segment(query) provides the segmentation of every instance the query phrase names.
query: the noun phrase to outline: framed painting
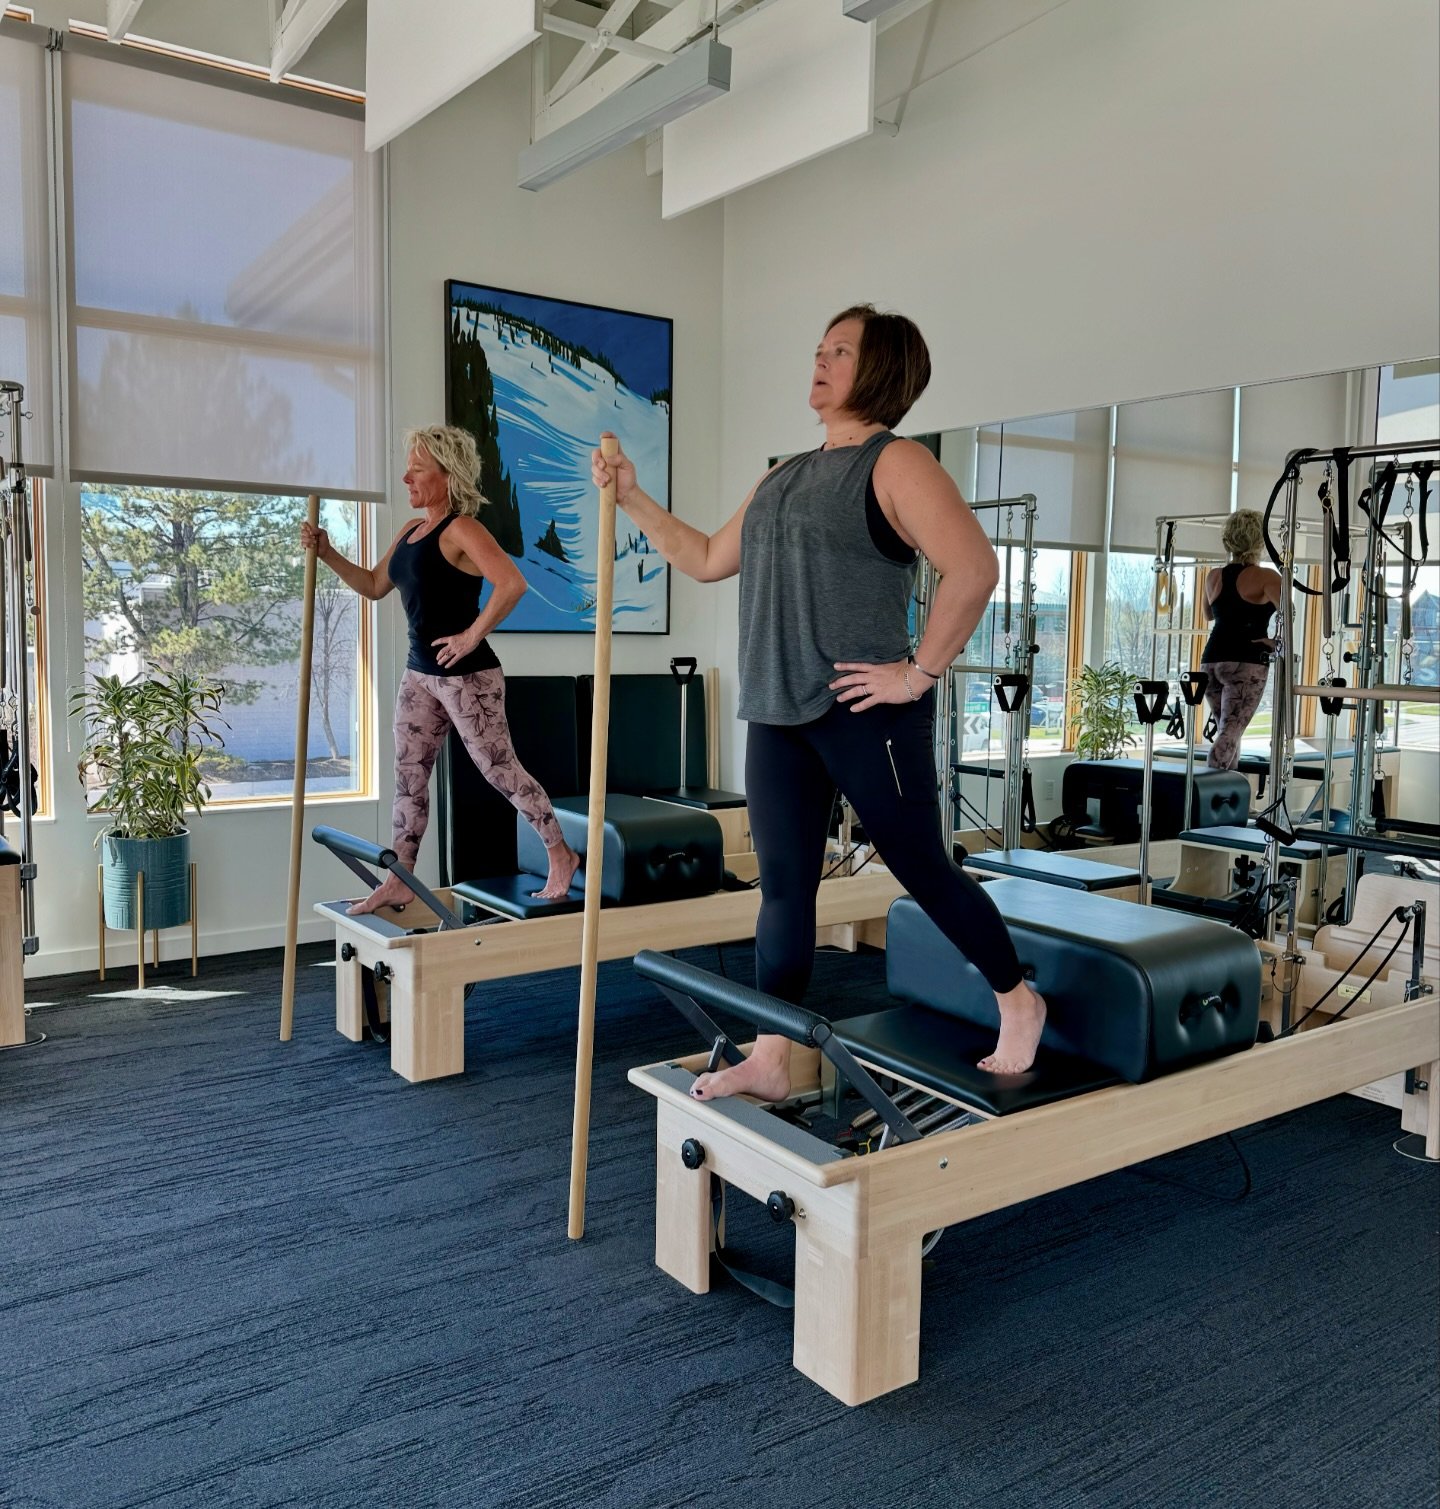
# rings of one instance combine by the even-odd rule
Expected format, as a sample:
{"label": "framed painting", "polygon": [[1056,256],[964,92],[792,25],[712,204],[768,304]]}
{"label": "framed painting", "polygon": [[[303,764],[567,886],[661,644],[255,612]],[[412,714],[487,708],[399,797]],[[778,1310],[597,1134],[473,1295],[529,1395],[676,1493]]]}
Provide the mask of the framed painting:
{"label": "framed painting", "polygon": [[[664,508],[670,508],[673,329],[672,320],[456,280],[446,281],[446,422],[463,427],[475,437],[481,460],[480,490],[489,503],[479,517],[520,568],[531,588],[496,632],[594,632],[597,589],[598,494],[591,480],[591,454],[603,430],[612,430],[635,465],[641,487]],[[613,632],[666,634],[669,627],[670,567],[621,512],[616,520]]]}

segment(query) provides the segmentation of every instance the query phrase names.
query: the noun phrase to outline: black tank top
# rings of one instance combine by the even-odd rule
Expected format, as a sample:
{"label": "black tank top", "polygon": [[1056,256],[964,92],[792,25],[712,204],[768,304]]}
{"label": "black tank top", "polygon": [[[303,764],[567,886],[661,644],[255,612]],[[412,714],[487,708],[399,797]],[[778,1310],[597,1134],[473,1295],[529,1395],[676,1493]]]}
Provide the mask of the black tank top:
{"label": "black tank top", "polygon": [[1275,610],[1269,603],[1252,603],[1241,596],[1237,587],[1238,578],[1247,563],[1231,563],[1222,568],[1221,586],[1211,605],[1213,625],[1202,656],[1202,663],[1232,662],[1266,664],[1270,658],[1271,650],[1255,641],[1268,637],[1269,621]]}
{"label": "black tank top", "polygon": [[438,664],[433,640],[463,632],[477,619],[483,579],[457,568],[446,559],[440,547],[440,536],[457,515],[450,515],[436,528],[414,541],[408,533],[393,547],[388,572],[400,596],[408,619],[410,647],[407,668],[430,675],[452,677],[495,668],[501,664],[486,640],[460,662],[444,666]]}

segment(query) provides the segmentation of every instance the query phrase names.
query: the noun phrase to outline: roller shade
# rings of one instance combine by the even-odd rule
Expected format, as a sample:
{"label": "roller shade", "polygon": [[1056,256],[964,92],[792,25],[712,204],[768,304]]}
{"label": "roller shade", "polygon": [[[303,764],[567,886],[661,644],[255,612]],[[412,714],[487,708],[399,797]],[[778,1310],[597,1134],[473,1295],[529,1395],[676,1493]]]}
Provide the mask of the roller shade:
{"label": "roller shade", "polygon": [[[1226,514],[1230,511],[1234,434],[1234,389],[1225,389],[1195,395],[1120,405],[1116,412],[1114,493],[1110,545],[1111,550],[1153,552],[1156,542],[1156,520],[1161,517]],[[1219,529],[1187,530],[1187,541],[1214,541],[1212,553],[1219,554]]]}
{"label": "roller shade", "polygon": [[362,121],[88,55],[63,56],[71,278],[71,471],[78,479],[368,498],[383,497],[382,286],[378,161],[364,152]]}
{"label": "roller shade", "polygon": [[32,42],[0,36],[0,201],[6,208],[0,220],[0,378],[23,383],[28,420],[23,433],[27,470],[40,475],[53,475],[52,330],[54,319],[51,269],[53,264],[47,154],[46,53]]}

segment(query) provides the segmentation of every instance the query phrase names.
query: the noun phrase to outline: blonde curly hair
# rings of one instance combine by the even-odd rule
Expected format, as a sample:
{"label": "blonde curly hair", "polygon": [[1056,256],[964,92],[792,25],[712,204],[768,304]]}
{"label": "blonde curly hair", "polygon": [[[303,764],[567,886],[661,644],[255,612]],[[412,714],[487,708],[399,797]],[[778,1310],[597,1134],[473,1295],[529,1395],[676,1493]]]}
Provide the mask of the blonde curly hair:
{"label": "blonde curly hair", "polygon": [[406,456],[415,449],[424,450],[446,475],[449,501],[452,512],[469,517],[477,517],[481,508],[489,504],[478,489],[480,466],[476,442],[469,432],[459,427],[435,425],[406,430],[403,441]]}
{"label": "blonde curly hair", "polygon": [[1247,564],[1255,564],[1259,559],[1263,544],[1263,529],[1261,516],[1256,510],[1242,509],[1234,513],[1224,527],[1222,534],[1222,545],[1231,556]]}

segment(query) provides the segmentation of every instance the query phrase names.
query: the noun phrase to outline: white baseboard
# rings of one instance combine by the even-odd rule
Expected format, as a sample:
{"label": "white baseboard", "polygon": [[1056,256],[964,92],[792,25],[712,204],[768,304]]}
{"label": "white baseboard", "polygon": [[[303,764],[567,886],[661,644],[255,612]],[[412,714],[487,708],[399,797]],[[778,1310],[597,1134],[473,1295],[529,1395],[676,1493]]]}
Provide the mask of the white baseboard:
{"label": "white baseboard", "polygon": [[[232,929],[202,930],[199,940],[199,957],[202,965],[207,959],[228,954],[283,947],[285,940],[284,923]],[[99,973],[98,947],[92,943],[83,947],[43,951],[25,960],[26,980],[73,973]],[[107,936],[106,951],[107,978],[136,971],[135,934],[112,932]],[[190,957],[189,929],[181,928],[161,933],[160,956],[162,965]],[[299,918],[296,941],[300,944],[334,942],[334,927],[323,918],[313,915]],[[147,968],[151,959],[149,934],[145,939]]]}

